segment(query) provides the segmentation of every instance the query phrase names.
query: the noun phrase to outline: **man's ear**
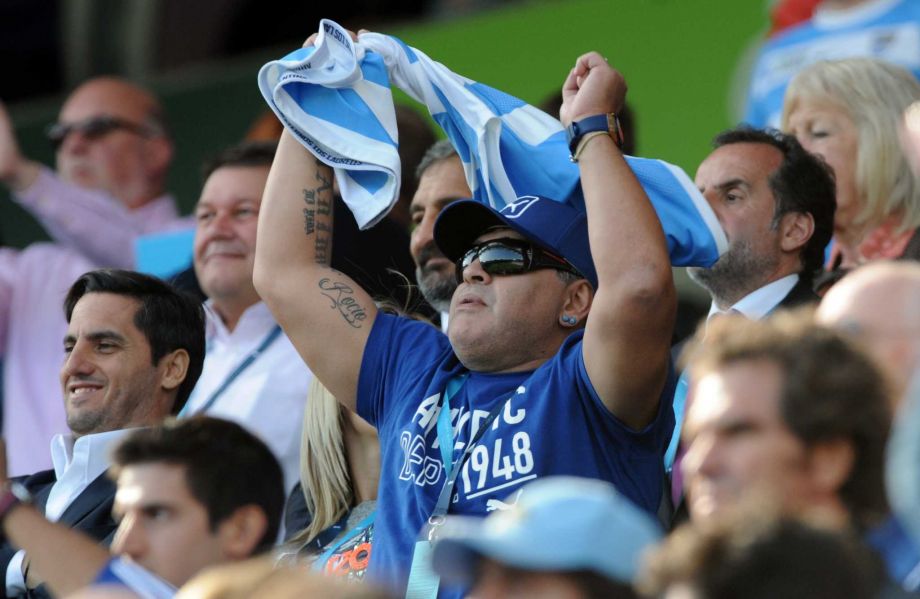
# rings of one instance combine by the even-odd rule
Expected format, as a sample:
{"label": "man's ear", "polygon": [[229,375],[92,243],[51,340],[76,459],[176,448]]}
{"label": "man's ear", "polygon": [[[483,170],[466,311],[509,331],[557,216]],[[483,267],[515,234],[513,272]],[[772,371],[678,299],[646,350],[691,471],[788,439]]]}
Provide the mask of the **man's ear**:
{"label": "man's ear", "polygon": [[[583,324],[586,320],[592,304],[594,295],[594,291],[590,283],[585,279],[580,279],[569,284],[566,288],[562,307],[562,311],[559,317],[561,323],[566,326],[565,316],[569,318],[567,326],[571,326]],[[576,319],[574,321],[570,320],[572,318]]]}
{"label": "man's ear", "polygon": [[268,526],[268,519],[262,508],[250,503],[237,509],[219,525],[217,533],[220,540],[222,551],[227,558],[234,560],[242,560],[253,555],[263,538]]}
{"label": "man's ear", "polygon": [[855,451],[851,441],[843,438],[816,443],[810,448],[809,457],[811,477],[824,496],[836,496],[850,477],[855,463]]}
{"label": "man's ear", "polygon": [[188,370],[190,359],[188,352],[184,349],[177,349],[163,356],[160,361],[161,375],[161,386],[168,391],[172,391],[179,387],[186,377]]}
{"label": "man's ear", "polygon": [[781,217],[779,226],[781,235],[781,249],[786,252],[791,253],[797,253],[807,244],[814,232],[814,220],[811,214],[803,212],[788,212]]}

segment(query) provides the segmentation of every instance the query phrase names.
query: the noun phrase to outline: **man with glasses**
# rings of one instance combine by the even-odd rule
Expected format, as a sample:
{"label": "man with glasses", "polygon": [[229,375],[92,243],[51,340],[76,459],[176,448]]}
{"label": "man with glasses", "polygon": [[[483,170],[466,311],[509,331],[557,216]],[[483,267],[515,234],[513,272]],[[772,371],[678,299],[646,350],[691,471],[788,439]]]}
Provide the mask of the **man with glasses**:
{"label": "man with glasses", "polygon": [[54,435],[67,432],[61,394],[55,377],[61,363],[60,342],[66,329],[59,302],[74,279],[97,266],[134,267],[134,243],[136,236],[174,226],[179,219],[174,199],[162,190],[174,148],[166,132],[159,103],[150,93],[123,80],[107,77],[90,80],[77,88],[63,104],[57,123],[49,128],[49,136],[56,149],[57,173],[22,155],[4,107],[0,103],[0,182],[10,189],[14,199],[35,215],[58,244],[38,243],[21,250],[0,247],[0,355],[3,361],[3,434],[8,444],[10,473],[17,476],[51,467],[47,446]]}
{"label": "man with glasses", "polygon": [[657,511],[663,488],[662,454],[674,421],[667,399],[674,393],[668,350],[676,301],[664,235],[647,197],[622,157],[609,116],[622,108],[627,85],[597,52],[581,56],[564,84],[563,124],[602,121],[603,128],[572,139],[573,156],[578,160],[587,213],[539,196],[523,197],[500,212],[468,200],[444,208],[433,235],[444,256],[457,263],[459,285],[451,300],[448,336],[426,324],[378,312],[371,299],[346,276],[330,268],[332,173],[286,132],[273,165],[261,211],[254,278],[255,286],[309,366],[340,401],[377,427],[381,441],[381,473],[370,576],[396,590],[433,581],[423,572],[434,531],[422,531],[427,521],[437,526],[445,513],[479,515],[511,505],[521,496],[523,482],[547,475],[567,474],[612,481],[620,492],[648,512]]}
{"label": "man with glasses", "polygon": [[129,267],[134,266],[133,247],[135,237],[171,226],[179,217],[174,199],[163,191],[173,153],[173,144],[167,133],[160,102],[147,91],[126,81],[110,77],[100,77],[86,82],[75,89],[62,106],[57,122],[48,128],[48,137],[55,149],[57,173],[21,155],[7,114],[0,105],[0,180],[11,190],[13,198],[36,217],[56,241],[77,250],[99,266]]}

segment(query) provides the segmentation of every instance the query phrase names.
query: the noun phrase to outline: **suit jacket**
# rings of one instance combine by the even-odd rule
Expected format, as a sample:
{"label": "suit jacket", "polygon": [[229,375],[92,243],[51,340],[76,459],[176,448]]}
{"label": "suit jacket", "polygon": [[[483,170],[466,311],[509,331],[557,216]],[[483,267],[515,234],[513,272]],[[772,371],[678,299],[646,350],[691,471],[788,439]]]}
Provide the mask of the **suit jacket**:
{"label": "suit jacket", "polygon": [[[114,482],[108,477],[107,473],[103,473],[89,484],[71,503],[63,513],[58,521],[84,533],[99,541],[106,546],[110,545],[117,526],[111,515],[116,486]],[[35,507],[44,513],[50,491],[56,480],[54,470],[49,470],[16,479],[26,487],[33,496]],[[2,597],[7,598],[5,579],[7,566],[18,549],[5,540],[0,545],[0,574],[4,581],[0,586]],[[41,585],[27,596],[41,598],[50,597]]]}
{"label": "suit jacket", "polygon": [[[791,309],[803,306],[812,303],[816,303],[820,301],[820,297],[814,292],[811,279],[803,278],[800,274],[800,277],[796,284],[787,294],[770,312],[770,314],[781,309]],[[686,338],[672,345],[671,352],[672,361],[675,365],[676,374],[679,376],[682,372],[677,366],[679,356],[686,344]],[[703,313],[702,318],[707,317]]]}
{"label": "suit jacket", "polygon": [[811,278],[805,278],[800,275],[799,281],[771,312],[781,309],[787,309],[799,307],[820,301],[820,297],[814,292]]}

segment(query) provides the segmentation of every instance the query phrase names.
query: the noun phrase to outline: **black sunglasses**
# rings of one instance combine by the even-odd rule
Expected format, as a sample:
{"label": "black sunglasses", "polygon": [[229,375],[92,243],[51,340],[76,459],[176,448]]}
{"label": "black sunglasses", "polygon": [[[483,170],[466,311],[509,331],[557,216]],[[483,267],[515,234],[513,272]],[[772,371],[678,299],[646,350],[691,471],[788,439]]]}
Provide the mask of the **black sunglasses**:
{"label": "black sunglasses", "polygon": [[456,263],[456,275],[458,284],[463,282],[463,271],[478,258],[482,269],[491,275],[515,275],[548,268],[569,272],[581,278],[584,276],[565,259],[559,256],[525,241],[511,238],[500,238],[477,244],[467,251]]}
{"label": "black sunglasses", "polygon": [[116,130],[125,130],[144,137],[150,136],[156,133],[151,127],[135,123],[115,117],[107,116],[97,116],[73,123],[55,123],[49,126],[46,132],[47,137],[50,141],[55,151],[59,148],[68,135],[76,131],[89,140],[97,140]]}

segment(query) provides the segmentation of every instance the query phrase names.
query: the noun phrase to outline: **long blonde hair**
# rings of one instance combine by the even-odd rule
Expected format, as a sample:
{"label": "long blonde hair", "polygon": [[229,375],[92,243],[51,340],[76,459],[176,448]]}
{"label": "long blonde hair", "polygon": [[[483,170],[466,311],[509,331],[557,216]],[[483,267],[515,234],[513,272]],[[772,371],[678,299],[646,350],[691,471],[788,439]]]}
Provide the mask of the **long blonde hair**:
{"label": "long blonde hair", "polygon": [[353,507],[354,493],[343,438],[344,409],[315,376],[309,388],[306,408],[304,413],[301,446],[301,468],[300,477],[307,508],[312,515],[311,523],[290,540],[290,544],[300,546],[309,542],[340,519]]}

